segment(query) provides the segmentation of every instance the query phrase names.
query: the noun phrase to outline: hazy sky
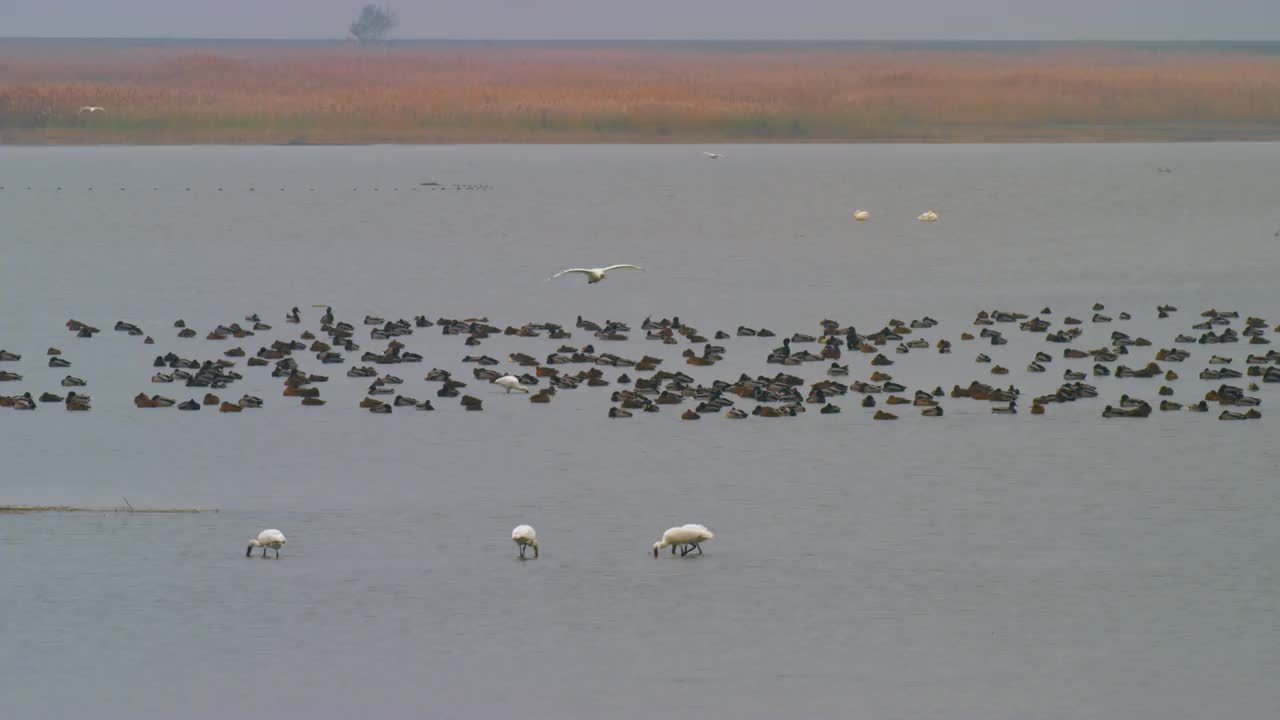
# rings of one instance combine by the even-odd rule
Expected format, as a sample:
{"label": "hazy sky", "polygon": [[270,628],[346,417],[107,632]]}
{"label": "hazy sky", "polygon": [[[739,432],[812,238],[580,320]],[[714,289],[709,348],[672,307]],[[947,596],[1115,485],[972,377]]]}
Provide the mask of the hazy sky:
{"label": "hazy sky", "polygon": [[[388,0],[401,16],[400,37],[491,38],[694,38],[1007,39],[1066,40],[1079,39],[1205,39],[1228,40],[1280,38],[1280,0],[492,0],[490,0]],[[341,37],[363,0],[0,0],[0,35],[68,37]]]}

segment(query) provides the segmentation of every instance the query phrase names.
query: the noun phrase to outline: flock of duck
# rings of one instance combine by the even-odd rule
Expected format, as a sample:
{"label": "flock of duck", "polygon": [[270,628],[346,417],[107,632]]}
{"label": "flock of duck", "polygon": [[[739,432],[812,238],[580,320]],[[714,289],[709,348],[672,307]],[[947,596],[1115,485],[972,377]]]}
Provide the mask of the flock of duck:
{"label": "flock of duck", "polygon": [[[175,339],[260,345],[256,352],[238,346],[202,357],[170,351],[153,356],[151,382],[200,390],[204,395],[182,400],[157,393],[139,392],[133,399],[136,408],[198,411],[207,406],[229,414],[266,407],[264,398],[246,393],[236,399],[225,392],[248,372],[269,374],[281,384],[281,396],[311,407],[327,404],[320,391],[330,377],[302,366],[308,356],[319,366],[347,366],[343,376],[368,385],[358,406],[373,414],[390,414],[396,408],[434,411],[433,401],[451,400],[470,412],[483,410],[482,388],[525,394],[532,403],[550,404],[559,393],[582,388],[611,388],[608,418],[625,418],[683,404],[681,418],[692,421],[713,413],[740,420],[749,417],[796,417],[815,404],[820,414],[841,413],[840,398],[855,394],[876,420],[895,420],[898,406],[911,406],[927,417],[942,417],[945,397],[988,402],[994,414],[1017,414],[1029,401],[1031,414],[1043,415],[1050,406],[1095,398],[1100,392],[1089,378],[1131,378],[1161,381],[1150,400],[1126,392],[1100,412],[1103,417],[1147,418],[1153,410],[1207,412],[1211,403],[1221,406],[1221,420],[1260,419],[1259,383],[1280,383],[1280,351],[1261,349],[1270,343],[1265,319],[1212,309],[1145,362],[1131,358],[1153,342],[1115,329],[1099,347],[1082,348],[1085,320],[1065,316],[1060,323],[1048,307],[1035,314],[982,309],[973,320],[974,330],[952,338],[925,339],[939,323],[928,316],[910,321],[891,319],[880,329],[867,335],[833,320],[822,320],[816,334],[794,333],[763,355],[765,364],[782,366],[778,372],[699,381],[684,371],[661,369],[665,359],[644,353],[638,360],[602,348],[625,345],[635,334],[624,321],[593,322],[580,316],[571,327],[545,321],[502,327],[484,317],[393,320],[365,315],[362,331],[326,307],[316,332],[304,330],[265,342],[253,340],[274,329],[255,314],[199,333],[180,319],[173,323]],[[895,355],[931,351],[949,356],[964,344],[1006,345],[1013,327],[1021,335],[1042,337],[1046,347],[1028,356],[1027,374],[1046,374],[1056,357],[1092,363],[1088,371],[1064,368],[1061,384],[1050,392],[1027,396],[1015,385],[997,386],[1011,371],[980,350],[974,359],[993,380],[977,379],[949,390],[925,385],[913,390],[891,373]],[[679,357],[688,368],[712,368],[726,357],[728,341],[777,337],[770,329],[745,327],[705,334],[678,317],[642,321],[639,336],[656,345],[686,345]],[[420,399],[407,392],[404,379],[385,371],[385,366],[423,363],[425,355],[407,349],[408,337],[429,330],[459,339],[465,350],[460,362],[474,366],[465,380],[437,366],[424,375],[436,387],[433,398]],[[0,407],[23,411],[60,403],[69,411],[88,411],[93,407],[85,379],[68,373],[60,381],[61,390],[0,395]],[[1171,367],[1207,353],[1198,378],[1219,384],[1186,404],[1171,399],[1180,374]],[[472,349],[501,339],[544,338],[564,343],[543,357],[512,351],[502,360]],[[23,354],[0,348],[0,386],[21,387]],[[1113,318],[1097,303],[1087,323],[1108,328],[1131,318],[1124,311]],[[151,345],[157,341],[136,324],[118,320],[113,331]],[[98,336],[98,327],[73,319],[65,324],[78,342]],[[48,368],[72,369],[72,363],[59,347],[46,350]],[[595,283],[610,269],[640,267],[624,265],[605,268],[572,268],[557,274],[580,273]],[[825,369],[824,378],[808,384],[788,369],[802,366]],[[858,373],[851,359],[864,357],[870,371],[866,379],[849,380]],[[303,314],[296,306],[284,318],[287,327],[300,326]],[[1227,346],[1249,345],[1242,363],[1226,353]],[[1158,318],[1172,318],[1177,309],[1165,304],[1155,309]],[[361,349],[356,332],[365,332],[376,348]],[[588,343],[568,344],[574,335],[587,335]],[[606,367],[619,372],[606,378]]]}
{"label": "flock of duck", "polygon": [[[704,554],[700,545],[714,538],[714,534],[705,526],[700,524],[686,524],[667,529],[660,538],[652,547],[653,556],[657,559],[662,549],[670,548],[671,554],[686,558],[696,551],[698,555]],[[262,550],[261,557],[266,559],[268,548],[275,551],[274,557],[279,558],[279,550],[287,543],[284,535],[279,529],[264,529],[256,537],[249,540],[245,555],[250,558],[257,547]],[[531,549],[534,558],[539,557],[539,543],[536,531],[530,525],[522,524],[512,529],[511,538],[518,548],[520,560],[528,559],[527,554]]]}

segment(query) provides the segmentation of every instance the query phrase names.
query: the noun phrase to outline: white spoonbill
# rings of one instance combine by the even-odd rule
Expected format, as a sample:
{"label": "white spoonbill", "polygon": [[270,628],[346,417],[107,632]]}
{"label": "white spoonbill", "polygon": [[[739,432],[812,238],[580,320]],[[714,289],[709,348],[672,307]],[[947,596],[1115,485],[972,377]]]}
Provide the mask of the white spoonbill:
{"label": "white spoonbill", "polygon": [[715,537],[706,526],[698,524],[687,524],[682,526],[670,528],[664,532],[661,540],[653,545],[653,552],[655,559],[663,547],[671,546],[673,556],[678,548],[682,558],[696,549],[699,555],[703,554],[699,544]]}
{"label": "white spoonbill", "polygon": [[600,268],[571,268],[565,269],[555,274],[549,279],[554,279],[566,274],[575,273],[579,273],[586,274],[588,278],[588,284],[593,284],[599,282],[604,279],[607,272],[619,269],[632,269],[644,271],[642,267],[630,264],[617,264]]}
{"label": "white spoonbill", "polygon": [[918,220],[926,222],[936,222],[938,219],[938,214],[932,210],[928,210],[918,216]]}
{"label": "white spoonbill", "polygon": [[526,549],[531,547],[534,553],[534,557],[537,558],[539,553],[539,546],[535,530],[530,526],[525,523],[514,528],[512,532],[512,540],[519,546],[520,558],[525,560],[526,554]]}
{"label": "white spoonbill", "polygon": [[267,554],[267,549],[271,548],[275,550],[275,557],[279,559],[279,549],[285,544],[286,540],[284,535],[279,529],[265,529],[260,532],[256,538],[250,540],[246,552],[246,557],[250,557],[255,546],[263,548],[262,557],[265,558]]}
{"label": "white spoonbill", "polygon": [[856,221],[865,221],[869,220],[871,216],[869,211],[863,210],[858,210],[854,212],[853,217]]}
{"label": "white spoonbill", "polygon": [[512,375],[506,375],[495,379],[491,382],[506,389],[508,394],[513,390],[528,393],[529,391],[528,387],[522,385],[516,377]]}
{"label": "white spoonbill", "polygon": [[719,153],[704,151],[703,153],[707,158],[712,159],[719,159],[722,155]]}

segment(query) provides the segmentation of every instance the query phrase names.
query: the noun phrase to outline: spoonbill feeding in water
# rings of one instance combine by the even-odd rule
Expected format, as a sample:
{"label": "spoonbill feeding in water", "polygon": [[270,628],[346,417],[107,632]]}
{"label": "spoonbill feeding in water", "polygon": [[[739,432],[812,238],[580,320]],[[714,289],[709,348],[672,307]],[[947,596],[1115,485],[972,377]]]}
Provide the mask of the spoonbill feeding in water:
{"label": "spoonbill feeding in water", "polygon": [[644,271],[642,267],[630,264],[617,264],[600,268],[569,268],[561,271],[552,276],[551,280],[567,274],[574,273],[579,273],[586,274],[588,279],[588,284],[593,284],[599,282],[604,279],[607,272],[619,269],[632,269]]}
{"label": "spoonbill feeding in water", "polygon": [[537,558],[539,553],[539,546],[535,530],[530,526],[525,523],[514,528],[512,532],[512,539],[519,547],[519,557],[524,560],[526,556],[526,549],[531,547],[534,553],[534,557]]}
{"label": "spoonbill feeding in water", "polygon": [[714,538],[713,534],[706,526],[698,524],[687,524],[682,526],[670,528],[664,532],[661,540],[653,545],[653,552],[655,559],[658,555],[661,548],[671,546],[673,556],[678,548],[682,558],[696,549],[699,555],[702,555],[701,543]]}
{"label": "spoonbill feeding in water", "polygon": [[522,385],[516,377],[511,374],[496,378],[491,382],[505,388],[508,394],[513,390],[528,393],[529,391],[528,387]]}
{"label": "spoonbill feeding in water", "polygon": [[252,552],[255,547],[261,547],[263,551],[261,557],[265,558],[267,554],[267,549],[271,548],[275,550],[275,557],[279,559],[279,549],[285,544],[286,540],[284,535],[279,529],[265,529],[260,532],[256,538],[250,540],[246,552],[246,557],[251,556]]}

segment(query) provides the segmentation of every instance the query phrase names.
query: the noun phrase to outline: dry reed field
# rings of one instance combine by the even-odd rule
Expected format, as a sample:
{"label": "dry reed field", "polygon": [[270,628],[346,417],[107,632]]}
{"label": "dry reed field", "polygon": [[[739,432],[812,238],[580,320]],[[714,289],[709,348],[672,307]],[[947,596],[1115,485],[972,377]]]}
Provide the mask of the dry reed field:
{"label": "dry reed field", "polygon": [[[1115,46],[1052,46],[1014,50],[909,48],[799,47],[732,50],[690,47],[427,46],[365,49],[337,46],[296,47],[262,44],[245,47],[120,46],[85,44],[0,43],[0,143],[277,143],[922,141],[926,142],[1280,139],[1280,55],[1245,51],[1198,51]],[[78,112],[89,105],[105,108],[99,113]]]}

